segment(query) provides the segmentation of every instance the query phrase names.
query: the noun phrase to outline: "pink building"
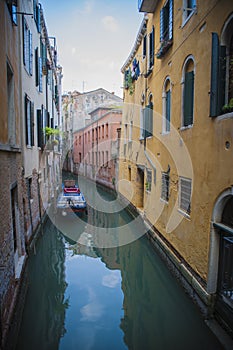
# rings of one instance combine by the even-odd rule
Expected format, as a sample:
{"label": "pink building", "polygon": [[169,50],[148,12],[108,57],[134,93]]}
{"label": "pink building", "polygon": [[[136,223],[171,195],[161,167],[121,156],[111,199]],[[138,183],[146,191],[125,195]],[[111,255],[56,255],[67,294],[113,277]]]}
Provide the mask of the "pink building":
{"label": "pink building", "polygon": [[122,113],[122,109],[112,109],[109,107],[99,107],[90,113],[91,119],[91,123],[87,126],[73,133],[73,138],[74,142],[73,146],[73,150],[74,172],[92,179],[109,187],[114,189],[118,176],[118,156],[121,125]]}

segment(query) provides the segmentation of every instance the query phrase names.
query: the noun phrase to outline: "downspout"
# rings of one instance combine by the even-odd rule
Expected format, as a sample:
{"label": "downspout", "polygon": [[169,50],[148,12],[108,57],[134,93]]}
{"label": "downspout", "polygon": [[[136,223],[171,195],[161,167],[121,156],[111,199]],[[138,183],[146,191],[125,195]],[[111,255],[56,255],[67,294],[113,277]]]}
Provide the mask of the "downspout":
{"label": "downspout", "polygon": [[29,205],[30,220],[31,226],[31,237],[33,234],[33,229],[32,214],[31,207],[30,194],[29,189],[30,191],[29,186],[29,181],[30,180],[26,179],[27,189],[27,197]]}
{"label": "downspout", "polygon": [[41,196],[40,191],[39,174],[38,173],[37,178],[38,194],[38,200],[39,210],[40,224],[42,228],[42,235],[43,233],[42,219],[41,208],[41,204],[40,200]]}

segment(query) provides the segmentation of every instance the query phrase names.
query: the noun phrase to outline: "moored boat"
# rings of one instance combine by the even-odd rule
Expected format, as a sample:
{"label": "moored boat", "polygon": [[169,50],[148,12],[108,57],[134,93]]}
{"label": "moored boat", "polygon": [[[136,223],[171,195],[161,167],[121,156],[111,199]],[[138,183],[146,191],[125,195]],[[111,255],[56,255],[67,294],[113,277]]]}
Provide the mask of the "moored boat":
{"label": "moored boat", "polygon": [[64,180],[64,183],[62,187],[62,191],[58,197],[57,206],[57,210],[64,216],[68,214],[66,213],[73,212],[77,214],[87,213],[87,204],[84,196],[79,187],[75,184],[75,180]]}

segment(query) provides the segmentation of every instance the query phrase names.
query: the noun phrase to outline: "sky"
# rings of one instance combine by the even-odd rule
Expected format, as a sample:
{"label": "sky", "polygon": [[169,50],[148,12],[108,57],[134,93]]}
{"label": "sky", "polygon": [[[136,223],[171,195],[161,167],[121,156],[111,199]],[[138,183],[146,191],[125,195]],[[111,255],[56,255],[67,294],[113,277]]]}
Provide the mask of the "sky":
{"label": "sky", "polygon": [[138,12],[138,0],[40,0],[43,10],[49,36],[56,37],[58,60],[58,64],[63,67],[63,93],[76,90],[82,92],[92,91],[98,88],[103,88],[110,92],[116,92],[114,93],[122,98],[123,92],[123,76],[121,72],[121,68],[127,59],[132,49],[143,18],[143,14]]}

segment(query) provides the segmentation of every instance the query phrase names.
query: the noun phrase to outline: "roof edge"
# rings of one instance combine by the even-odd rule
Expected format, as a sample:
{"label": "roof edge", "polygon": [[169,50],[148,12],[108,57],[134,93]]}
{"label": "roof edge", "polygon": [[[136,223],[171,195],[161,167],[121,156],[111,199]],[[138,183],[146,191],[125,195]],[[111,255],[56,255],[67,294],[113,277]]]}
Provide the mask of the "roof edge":
{"label": "roof edge", "polygon": [[133,59],[137,50],[141,43],[143,36],[146,31],[146,27],[148,20],[148,16],[145,14],[139,29],[134,45],[126,61],[122,67],[121,70],[121,71],[123,74],[128,66],[129,66]]}

